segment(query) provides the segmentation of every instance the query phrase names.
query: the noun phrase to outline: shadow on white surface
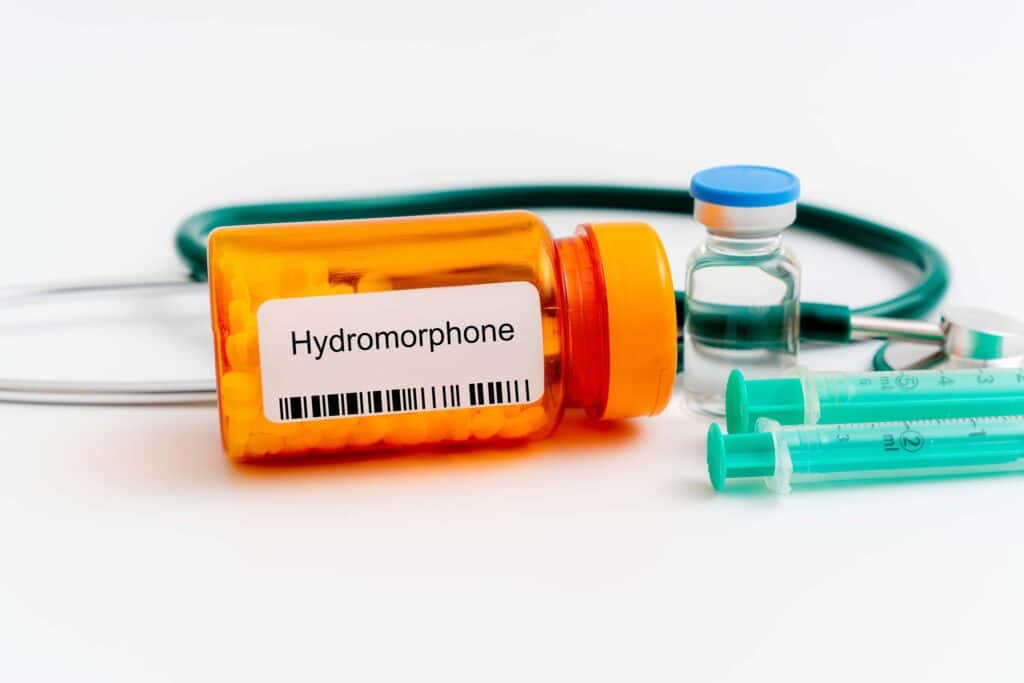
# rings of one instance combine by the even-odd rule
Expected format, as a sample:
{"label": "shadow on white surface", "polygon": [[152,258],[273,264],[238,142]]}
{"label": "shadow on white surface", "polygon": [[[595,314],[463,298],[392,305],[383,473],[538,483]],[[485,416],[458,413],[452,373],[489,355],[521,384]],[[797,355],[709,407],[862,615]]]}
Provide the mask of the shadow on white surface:
{"label": "shadow on white surface", "polygon": [[[549,438],[519,444],[433,449],[408,449],[360,453],[263,464],[233,463],[222,454],[216,409],[208,406],[116,408],[59,406],[46,408],[8,405],[1,409],[16,422],[19,411],[52,411],[53,419],[66,427],[42,437],[51,456],[45,465],[51,488],[70,488],[95,494],[116,490],[120,496],[178,494],[186,491],[237,490],[249,487],[297,489],[308,483],[321,487],[343,481],[347,487],[360,482],[409,481],[419,478],[434,479],[439,475],[479,476],[537,461],[579,459],[581,469],[591,460],[628,459],[642,430],[637,424],[624,421],[611,423],[590,421],[579,415],[569,415]],[[69,444],[62,434],[75,434],[74,444]],[[75,458],[66,457],[73,450]]]}

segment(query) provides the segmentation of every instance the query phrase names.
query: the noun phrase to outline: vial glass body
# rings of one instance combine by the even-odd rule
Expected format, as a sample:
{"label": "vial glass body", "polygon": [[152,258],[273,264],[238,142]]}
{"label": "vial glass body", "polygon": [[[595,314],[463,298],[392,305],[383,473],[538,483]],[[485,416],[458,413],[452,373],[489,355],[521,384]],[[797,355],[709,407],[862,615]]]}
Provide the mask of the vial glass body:
{"label": "vial glass body", "polygon": [[706,414],[723,415],[725,386],[731,369],[740,368],[750,377],[775,377],[796,367],[799,347],[799,316],[800,266],[794,255],[782,246],[780,235],[754,238],[731,238],[710,234],[707,240],[691,254],[687,265],[686,286],[687,311],[684,338],[683,382],[688,402],[694,409]]}

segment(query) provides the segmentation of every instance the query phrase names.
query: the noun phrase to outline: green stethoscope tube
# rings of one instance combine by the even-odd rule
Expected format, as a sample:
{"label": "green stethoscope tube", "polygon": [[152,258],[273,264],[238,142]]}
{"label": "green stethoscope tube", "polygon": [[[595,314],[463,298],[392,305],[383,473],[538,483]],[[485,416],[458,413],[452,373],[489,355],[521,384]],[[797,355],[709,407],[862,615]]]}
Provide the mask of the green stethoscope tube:
{"label": "green stethoscope tube", "polygon": [[[317,201],[303,201],[239,205],[212,209],[193,215],[180,225],[176,234],[176,247],[196,280],[207,279],[206,237],[217,227],[226,226],[419,215],[519,208],[608,209],[692,215],[694,198],[683,189],[593,185],[527,185],[478,188]],[[919,318],[939,302],[948,284],[949,268],[937,248],[910,234],[844,213],[800,203],[795,226],[913,264],[920,273],[919,281],[904,293],[886,301],[852,310],[844,305],[802,302],[800,310],[801,338],[806,341],[850,342],[851,315],[899,318]],[[683,292],[677,292],[677,307],[684,314]]]}

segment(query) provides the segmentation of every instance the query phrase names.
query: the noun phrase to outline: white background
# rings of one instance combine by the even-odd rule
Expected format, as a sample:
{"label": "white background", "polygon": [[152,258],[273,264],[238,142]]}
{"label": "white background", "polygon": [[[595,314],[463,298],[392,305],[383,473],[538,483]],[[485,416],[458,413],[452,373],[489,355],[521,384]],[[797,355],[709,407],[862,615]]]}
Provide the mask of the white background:
{"label": "white background", "polygon": [[[701,437],[707,425],[676,407],[658,419],[595,427],[570,420],[555,439],[524,449],[400,457],[289,468],[232,467],[221,455],[213,408],[119,409],[1,405],[0,410],[0,680],[403,680],[486,681],[591,680],[1020,680],[1024,577],[1023,480],[1011,477],[830,489],[787,497],[713,495],[707,483]],[[682,185],[704,165],[741,162],[780,164],[803,177],[806,200],[860,212],[929,237],[951,256],[955,279],[946,302],[985,305],[1020,315],[1023,10],[1019,2],[571,2],[211,2],[0,2],[0,197],[3,209],[0,278],[5,283],[175,273],[171,231],[191,211],[223,203],[523,181],[603,181]],[[66,305],[51,313],[0,310],[0,376],[206,377],[211,362],[201,293],[183,300]],[[910,281],[884,262],[794,233],[791,242],[804,260],[805,299],[865,303],[893,294]],[[689,222],[654,216],[677,270],[700,235]],[[864,369],[872,348],[806,353],[811,367]],[[545,213],[557,232],[602,213]]]}

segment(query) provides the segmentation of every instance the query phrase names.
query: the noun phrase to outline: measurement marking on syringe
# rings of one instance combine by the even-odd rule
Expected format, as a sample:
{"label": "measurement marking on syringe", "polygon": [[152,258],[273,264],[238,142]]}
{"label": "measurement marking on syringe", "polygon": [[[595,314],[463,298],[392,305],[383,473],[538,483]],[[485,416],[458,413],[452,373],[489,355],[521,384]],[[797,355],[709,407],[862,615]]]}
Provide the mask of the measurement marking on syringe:
{"label": "measurement marking on syringe", "polygon": [[926,439],[922,434],[909,428],[900,435],[900,446],[904,451],[913,453],[922,449],[926,443]]}
{"label": "measurement marking on syringe", "polygon": [[1018,385],[1024,384],[1024,371],[978,368],[980,369],[946,371],[936,370],[934,379],[916,373],[906,372],[878,373],[872,377],[859,377],[854,380],[857,386],[870,390],[870,388],[886,393],[899,392],[926,394],[930,391],[971,391],[972,386],[986,392],[1001,389],[1018,391]]}
{"label": "measurement marking on syringe", "polygon": [[[838,430],[851,430],[857,432],[869,431],[879,429],[902,427],[911,427],[956,425],[971,426],[977,428],[985,424],[998,423],[1013,423],[1024,419],[1024,415],[1008,415],[1004,416],[996,416],[953,418],[934,418],[906,421],[869,422],[863,423],[842,423],[829,426]],[[792,427],[783,427],[783,429],[805,429],[814,430],[813,426],[806,427],[794,426]]]}

